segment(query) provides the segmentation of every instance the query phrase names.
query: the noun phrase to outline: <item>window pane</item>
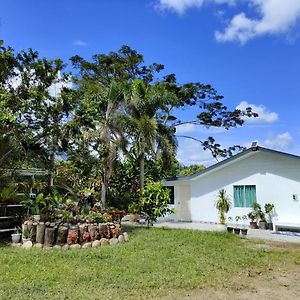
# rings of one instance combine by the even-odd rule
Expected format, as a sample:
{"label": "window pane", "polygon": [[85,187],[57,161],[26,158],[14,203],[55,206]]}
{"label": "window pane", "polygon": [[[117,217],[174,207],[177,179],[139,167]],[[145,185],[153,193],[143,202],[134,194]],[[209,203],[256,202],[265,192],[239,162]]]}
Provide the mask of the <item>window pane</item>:
{"label": "window pane", "polygon": [[249,185],[245,186],[245,207],[252,207],[253,204],[256,200],[256,186],[254,185]]}
{"label": "window pane", "polygon": [[234,186],[234,206],[237,207],[243,207],[244,205],[244,186]]}

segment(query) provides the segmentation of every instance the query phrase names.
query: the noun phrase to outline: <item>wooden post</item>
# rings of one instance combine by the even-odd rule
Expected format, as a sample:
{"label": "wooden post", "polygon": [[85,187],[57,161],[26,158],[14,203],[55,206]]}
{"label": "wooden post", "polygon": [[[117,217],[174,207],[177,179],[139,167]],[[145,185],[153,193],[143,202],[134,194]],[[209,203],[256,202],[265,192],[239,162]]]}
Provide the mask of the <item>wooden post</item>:
{"label": "wooden post", "polygon": [[34,242],[36,242],[37,228],[37,224],[35,221],[32,225],[32,242],[36,243]]}
{"label": "wooden post", "polygon": [[51,227],[49,227],[45,229],[45,233],[44,244],[46,246],[53,246],[55,242],[55,233],[56,229]]}
{"label": "wooden post", "polygon": [[56,243],[59,245],[67,243],[68,229],[68,227],[63,226],[59,226],[58,230]]}
{"label": "wooden post", "polygon": [[97,226],[91,225],[89,225],[88,228],[89,234],[90,232],[90,237],[91,241],[93,241],[99,238],[99,234]]}
{"label": "wooden post", "polygon": [[36,242],[42,244],[44,243],[45,228],[45,224],[42,222],[41,222],[37,225],[36,238]]}
{"label": "wooden post", "polygon": [[84,232],[86,232],[88,228],[87,229],[87,225],[83,224],[79,225],[79,242],[80,244],[83,243],[83,236]]}

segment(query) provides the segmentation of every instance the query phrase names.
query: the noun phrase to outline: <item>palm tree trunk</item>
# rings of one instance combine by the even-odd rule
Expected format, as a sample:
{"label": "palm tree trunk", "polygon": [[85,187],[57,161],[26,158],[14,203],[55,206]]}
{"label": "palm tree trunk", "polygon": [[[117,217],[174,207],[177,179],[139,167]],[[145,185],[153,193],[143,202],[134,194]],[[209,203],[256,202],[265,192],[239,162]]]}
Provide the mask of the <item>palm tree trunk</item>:
{"label": "palm tree trunk", "polygon": [[101,199],[102,211],[105,208],[106,202],[107,184],[107,174],[106,165],[103,169],[103,173],[101,185]]}
{"label": "palm tree trunk", "polygon": [[145,155],[143,152],[140,156],[140,189],[143,189],[144,188],[144,184],[145,170]]}

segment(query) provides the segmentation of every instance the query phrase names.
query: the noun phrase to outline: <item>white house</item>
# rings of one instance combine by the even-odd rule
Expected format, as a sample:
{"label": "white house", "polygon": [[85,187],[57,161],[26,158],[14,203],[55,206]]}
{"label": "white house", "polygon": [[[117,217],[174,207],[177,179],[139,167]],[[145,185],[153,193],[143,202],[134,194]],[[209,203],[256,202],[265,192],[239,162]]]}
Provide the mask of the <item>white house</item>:
{"label": "white house", "polygon": [[255,200],[264,207],[265,203],[274,203],[278,221],[285,223],[289,223],[300,224],[300,156],[293,155],[257,146],[248,149],[230,158],[216,164],[206,169],[191,176],[167,179],[163,182],[165,186],[174,186],[174,195],[175,215],[177,221],[192,221],[219,222],[218,212],[215,206],[216,198],[219,190],[224,188],[232,201],[232,208],[227,215],[232,217],[246,215],[251,209],[251,205]]}

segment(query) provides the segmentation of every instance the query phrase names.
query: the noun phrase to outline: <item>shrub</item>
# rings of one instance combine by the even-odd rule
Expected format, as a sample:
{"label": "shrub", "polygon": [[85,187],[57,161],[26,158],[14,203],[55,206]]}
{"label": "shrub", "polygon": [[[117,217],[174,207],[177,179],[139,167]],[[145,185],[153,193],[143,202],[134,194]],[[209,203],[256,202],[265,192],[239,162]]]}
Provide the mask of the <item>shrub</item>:
{"label": "shrub", "polygon": [[158,218],[174,211],[167,206],[170,204],[170,190],[163,187],[162,183],[160,182],[147,181],[145,188],[141,190],[140,211],[142,216],[146,219],[148,227],[154,223]]}

